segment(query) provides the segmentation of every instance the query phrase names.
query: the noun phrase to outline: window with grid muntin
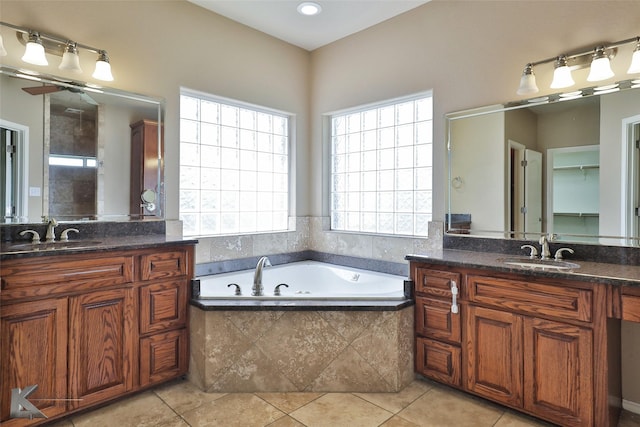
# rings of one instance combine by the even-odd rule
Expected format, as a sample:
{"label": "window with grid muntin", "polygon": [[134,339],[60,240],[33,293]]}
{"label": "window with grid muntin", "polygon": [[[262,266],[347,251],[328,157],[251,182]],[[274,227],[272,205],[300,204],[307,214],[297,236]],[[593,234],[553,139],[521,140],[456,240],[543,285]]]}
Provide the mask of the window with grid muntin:
{"label": "window with grid muntin", "polygon": [[432,97],[430,93],[376,106],[330,115],[331,143],[331,230],[419,236],[428,236],[428,224],[432,216]]}
{"label": "window with grid muntin", "polygon": [[183,223],[183,235],[188,236],[198,236],[281,231],[288,230],[289,202],[289,128],[290,116],[248,106],[183,92],[180,97],[180,218]]}

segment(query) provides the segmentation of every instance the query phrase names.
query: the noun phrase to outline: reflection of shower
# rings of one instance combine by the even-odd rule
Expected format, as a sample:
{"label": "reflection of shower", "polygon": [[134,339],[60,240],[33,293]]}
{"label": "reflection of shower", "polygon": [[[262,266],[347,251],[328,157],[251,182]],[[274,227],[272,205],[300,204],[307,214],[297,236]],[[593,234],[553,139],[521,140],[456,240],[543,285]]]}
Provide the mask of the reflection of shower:
{"label": "reflection of shower", "polygon": [[68,107],[64,110],[64,113],[72,115],[78,115],[79,117],[79,122],[78,126],[74,126],[73,133],[74,137],[80,137],[85,136],[82,120],[82,115],[85,111],[80,109]]}

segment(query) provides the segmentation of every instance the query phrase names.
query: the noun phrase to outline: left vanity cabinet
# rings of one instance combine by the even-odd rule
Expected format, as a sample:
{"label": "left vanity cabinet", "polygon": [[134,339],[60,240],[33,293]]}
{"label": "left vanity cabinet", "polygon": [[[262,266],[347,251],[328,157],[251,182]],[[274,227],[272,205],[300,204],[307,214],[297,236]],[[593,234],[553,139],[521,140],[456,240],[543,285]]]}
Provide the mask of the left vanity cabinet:
{"label": "left vanity cabinet", "polygon": [[45,419],[10,418],[12,389],[39,386],[27,399],[51,420],[68,413],[93,406],[186,373],[188,368],[188,333],[187,312],[189,281],[193,275],[194,244],[173,244],[150,248],[99,250],[74,254],[9,258],[0,263],[1,290],[0,297],[1,340],[0,345],[0,421],[2,426],[33,425]]}

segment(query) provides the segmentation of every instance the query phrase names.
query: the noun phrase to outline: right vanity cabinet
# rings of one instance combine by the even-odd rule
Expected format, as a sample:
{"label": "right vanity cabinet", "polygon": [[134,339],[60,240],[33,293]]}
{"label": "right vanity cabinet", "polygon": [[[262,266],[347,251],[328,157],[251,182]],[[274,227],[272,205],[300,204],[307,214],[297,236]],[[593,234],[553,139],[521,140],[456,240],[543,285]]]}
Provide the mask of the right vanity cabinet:
{"label": "right vanity cabinet", "polygon": [[435,265],[413,261],[411,265],[411,274],[415,284],[416,300],[416,371],[424,376],[450,385],[563,426],[611,426],[615,411],[609,408],[609,375],[617,370],[611,365],[619,362],[607,351],[607,290],[604,285],[567,280],[534,278],[524,275]]}

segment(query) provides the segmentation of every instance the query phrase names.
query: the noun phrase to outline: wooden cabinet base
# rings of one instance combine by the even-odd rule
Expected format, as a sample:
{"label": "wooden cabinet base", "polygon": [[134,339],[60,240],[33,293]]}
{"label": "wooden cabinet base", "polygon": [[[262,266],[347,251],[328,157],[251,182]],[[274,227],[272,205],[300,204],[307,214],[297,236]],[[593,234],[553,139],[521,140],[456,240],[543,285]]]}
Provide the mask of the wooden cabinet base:
{"label": "wooden cabinet base", "polygon": [[[426,377],[455,387],[562,426],[581,427],[616,427],[621,401],[620,370],[620,320],[611,314],[618,312],[607,307],[613,293],[606,284],[554,278],[550,279],[503,272],[494,272],[428,262],[412,261],[410,268],[416,295],[415,321],[416,341],[415,360],[416,372]],[[626,295],[623,290],[620,317],[625,320],[640,319],[640,295]],[[458,298],[460,311],[450,310],[453,300],[448,288],[455,282],[461,284]]]}
{"label": "wooden cabinet base", "polygon": [[[193,274],[194,246],[186,243],[171,246],[132,250],[121,250],[3,260],[0,269],[2,292],[0,296],[0,426],[30,426],[39,424],[122,397],[187,373],[189,358],[188,333],[188,286]],[[10,408],[12,389],[23,389],[32,385],[39,386],[28,398],[48,419],[11,418]]]}

